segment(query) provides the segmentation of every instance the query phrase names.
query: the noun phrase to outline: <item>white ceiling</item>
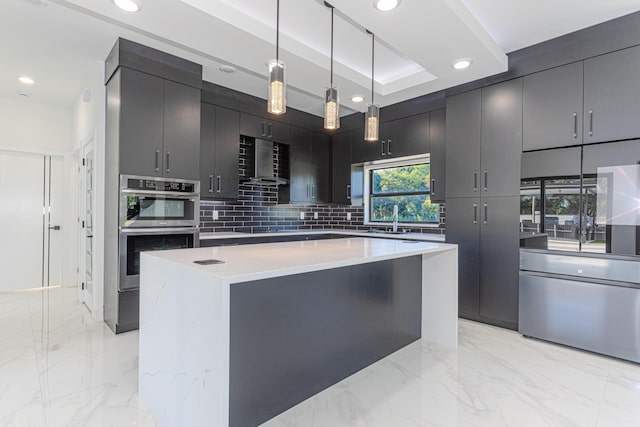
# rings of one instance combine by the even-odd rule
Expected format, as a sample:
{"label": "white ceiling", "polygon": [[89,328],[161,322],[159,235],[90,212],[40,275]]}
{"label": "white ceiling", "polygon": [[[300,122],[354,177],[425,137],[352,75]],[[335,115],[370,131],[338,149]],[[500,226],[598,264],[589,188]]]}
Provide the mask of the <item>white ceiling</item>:
{"label": "white ceiling", "polygon": [[[0,51],[3,55],[0,70],[0,96],[18,98],[17,90],[28,89],[31,101],[70,108],[82,90],[96,62],[104,59],[118,35],[203,64],[205,80],[260,97],[266,98],[266,62],[275,57],[275,0],[144,0],[144,8],[137,14],[127,14],[116,8],[110,0],[47,0],[47,7],[35,7],[26,0],[2,0],[0,7]],[[501,72],[507,68],[507,52],[639,10],[639,0],[540,0],[536,2],[517,0],[404,0],[397,10],[387,13],[375,11],[372,0],[332,0],[336,10],[334,83],[339,87],[344,114],[364,110],[371,96],[371,40],[364,27],[376,34],[375,101],[383,106]],[[330,11],[320,0],[281,0],[280,58],[287,64],[288,106],[318,115],[322,114],[321,98],[325,87],[329,85]],[[473,58],[473,65],[465,71],[454,70],[450,63],[461,57]],[[33,77],[37,83],[27,89],[16,78],[25,74]],[[221,65],[233,65],[238,71],[235,75],[220,72]],[[352,104],[350,96],[357,93],[367,98],[363,104]]]}

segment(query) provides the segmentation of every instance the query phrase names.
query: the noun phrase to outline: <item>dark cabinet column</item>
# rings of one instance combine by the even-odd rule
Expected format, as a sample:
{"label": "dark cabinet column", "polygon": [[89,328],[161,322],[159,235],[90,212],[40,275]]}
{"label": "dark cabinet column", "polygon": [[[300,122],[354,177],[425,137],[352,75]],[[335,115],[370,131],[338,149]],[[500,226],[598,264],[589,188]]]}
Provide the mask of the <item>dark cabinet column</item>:
{"label": "dark cabinet column", "polygon": [[[485,197],[481,199],[480,214],[481,221],[480,226],[480,316],[487,318],[500,325],[516,329],[518,322],[519,244],[519,196],[509,197]],[[447,216],[447,226],[449,226],[449,216]],[[447,204],[448,215],[450,208]]]}
{"label": "dark cabinet column", "polygon": [[333,135],[332,140],[332,178],[331,182],[332,188],[332,193],[331,201],[334,203],[347,204],[351,204],[351,140],[353,131]]}
{"label": "dark cabinet column", "polygon": [[523,84],[523,150],[533,150],[582,144],[583,75],[583,63],[582,61],[525,76]]}
{"label": "dark cabinet column", "polygon": [[239,146],[240,142],[239,135],[239,112],[220,107],[216,107],[215,124],[215,166],[217,183],[214,181],[215,189],[218,193],[218,197],[228,199],[237,199],[238,195],[239,177]]}
{"label": "dark cabinet column", "polygon": [[[163,79],[130,69],[120,68],[118,72],[120,76],[119,104],[120,108],[119,114],[120,156],[120,173],[147,176],[163,176],[163,98],[164,90]],[[111,84],[117,84],[116,80]]]}
{"label": "dark cabinet column", "polygon": [[314,132],[312,136],[312,151],[311,162],[315,168],[312,185],[312,200],[319,203],[330,202],[331,198],[331,141],[329,136],[321,133]]}
{"label": "dark cabinet column", "polygon": [[210,198],[215,198],[216,194],[216,187],[215,164],[214,160],[215,154],[216,108],[211,104],[201,103],[201,134],[200,157],[199,162],[200,168],[201,198],[205,199]]}
{"label": "dark cabinet column", "polygon": [[446,116],[447,114],[446,127],[447,154],[446,161],[446,197],[472,197],[480,195],[480,151],[481,129],[481,90],[477,89],[447,98]]}
{"label": "dark cabinet column", "polygon": [[443,109],[430,112],[430,180],[431,202],[441,203],[445,201],[445,185],[446,139],[446,110]]}
{"label": "dark cabinet column", "polygon": [[480,261],[479,257],[480,243],[479,225],[481,212],[479,198],[447,198],[446,241],[458,245],[459,273],[458,278],[459,316],[476,319],[479,313],[480,285],[479,281]]}
{"label": "dark cabinet column", "polygon": [[589,59],[584,62],[584,143],[591,143],[636,138],[640,137],[640,84],[638,84],[638,71],[640,67],[640,47],[634,47]]}
{"label": "dark cabinet column", "polygon": [[311,200],[311,184],[313,172],[313,166],[311,161],[312,149],[312,132],[303,128],[291,127],[291,133],[290,158],[290,202],[307,202]]}
{"label": "dark cabinet column", "polygon": [[478,180],[481,196],[514,196],[519,195],[520,183],[520,158],[522,150],[522,79],[516,79],[482,88],[482,129],[480,161],[481,165]]}
{"label": "dark cabinet column", "polygon": [[200,104],[201,90],[192,87],[170,81],[164,80],[164,137],[163,176],[185,179],[199,179],[198,163],[200,144]]}

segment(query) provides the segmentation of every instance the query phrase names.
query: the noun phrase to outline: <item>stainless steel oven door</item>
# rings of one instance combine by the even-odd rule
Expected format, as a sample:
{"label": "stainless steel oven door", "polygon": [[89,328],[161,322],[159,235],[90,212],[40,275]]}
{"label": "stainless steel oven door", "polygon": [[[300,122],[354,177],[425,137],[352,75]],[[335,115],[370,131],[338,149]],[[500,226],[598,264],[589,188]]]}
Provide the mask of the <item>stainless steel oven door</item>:
{"label": "stainless steel oven door", "polygon": [[124,228],[120,230],[119,247],[119,282],[118,289],[121,291],[139,289],[140,257],[140,252],[162,250],[179,249],[199,247],[199,229],[192,227],[174,228],[154,228],[148,229]]}
{"label": "stainless steel oven door", "polygon": [[125,228],[134,227],[197,227],[199,222],[199,196],[191,194],[164,192],[137,190],[121,190],[120,207],[120,225]]}

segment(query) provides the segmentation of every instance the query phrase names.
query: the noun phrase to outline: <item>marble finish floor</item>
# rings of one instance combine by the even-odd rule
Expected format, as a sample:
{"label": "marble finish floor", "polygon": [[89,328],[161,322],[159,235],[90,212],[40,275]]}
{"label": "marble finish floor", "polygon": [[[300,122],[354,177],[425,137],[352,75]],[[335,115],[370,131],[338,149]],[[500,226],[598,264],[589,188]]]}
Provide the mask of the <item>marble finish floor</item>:
{"label": "marble finish floor", "polygon": [[[523,427],[532,426],[625,427],[640,426],[640,365],[626,362],[522,337],[515,332],[462,320],[460,324],[460,346],[457,351],[416,342],[304,402],[266,423],[267,427],[313,426],[320,427],[361,426],[399,427],[432,426],[506,426]],[[77,290],[73,288],[55,288],[50,290],[0,294],[0,426],[156,426],[156,422],[137,395],[138,333],[132,332],[115,336],[104,324],[93,321],[88,311],[77,299]]]}

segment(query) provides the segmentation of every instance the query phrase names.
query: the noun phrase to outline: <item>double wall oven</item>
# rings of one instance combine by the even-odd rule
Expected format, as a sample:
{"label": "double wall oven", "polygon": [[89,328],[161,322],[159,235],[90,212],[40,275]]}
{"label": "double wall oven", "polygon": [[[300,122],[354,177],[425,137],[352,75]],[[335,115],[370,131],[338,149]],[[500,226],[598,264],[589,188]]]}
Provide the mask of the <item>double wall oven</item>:
{"label": "double wall oven", "polygon": [[146,251],[191,248],[199,246],[199,195],[200,185],[198,181],[127,175],[120,175],[119,225],[119,278],[118,291],[139,290],[140,253]]}

